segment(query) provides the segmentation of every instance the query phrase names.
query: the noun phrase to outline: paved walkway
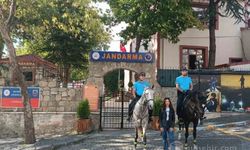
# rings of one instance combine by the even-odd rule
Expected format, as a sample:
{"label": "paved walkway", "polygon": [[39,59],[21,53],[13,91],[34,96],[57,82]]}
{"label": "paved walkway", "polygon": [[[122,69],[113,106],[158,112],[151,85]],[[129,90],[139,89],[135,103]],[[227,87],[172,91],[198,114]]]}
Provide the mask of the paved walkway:
{"label": "paved walkway", "polygon": [[[86,149],[101,150],[106,149],[110,150],[115,149],[113,150],[133,149],[133,145],[134,129],[128,130],[106,130],[102,132],[98,132],[84,135],[78,135],[56,136],[51,136],[47,138],[38,138],[38,140],[35,144],[31,145],[24,145],[19,143],[22,142],[22,138],[4,139],[0,139],[0,150],[47,150],[52,149],[69,150],[88,150]],[[199,148],[209,145],[221,147],[222,146],[231,146],[235,145],[240,150],[249,150],[250,141],[249,138],[250,137],[249,130],[250,132],[249,123],[245,126],[249,128],[238,129],[240,128],[232,128],[231,130],[232,125],[231,124],[228,128],[227,125],[233,122],[249,122],[250,120],[249,113],[236,115],[224,114],[223,113],[223,117],[216,118],[205,121],[203,127],[199,127],[198,136],[198,143]],[[162,149],[161,137],[159,131],[149,130],[147,135],[148,137],[148,149]],[[214,125],[227,131],[232,130],[233,131],[229,134],[223,131],[216,130],[210,131],[206,130],[207,125]],[[184,135],[183,135],[181,140],[176,140],[176,145],[177,149],[182,149],[183,145],[182,146]],[[191,141],[192,139],[192,133],[190,133],[189,143],[192,147]],[[234,136],[234,132],[237,132],[238,136]],[[243,130],[247,132],[244,133],[238,132]]]}

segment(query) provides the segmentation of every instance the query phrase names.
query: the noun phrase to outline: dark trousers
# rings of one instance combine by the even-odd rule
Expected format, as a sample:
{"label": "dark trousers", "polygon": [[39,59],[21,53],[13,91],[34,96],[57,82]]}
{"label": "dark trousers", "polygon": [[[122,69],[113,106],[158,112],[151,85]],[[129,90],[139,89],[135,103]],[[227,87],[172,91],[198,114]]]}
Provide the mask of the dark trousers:
{"label": "dark trousers", "polygon": [[182,118],[183,116],[182,111],[183,113],[183,104],[184,98],[185,98],[187,94],[179,91],[177,91],[177,108],[176,109],[178,118]]}
{"label": "dark trousers", "polygon": [[136,104],[141,97],[142,96],[137,95],[136,96],[131,102],[129,105],[128,115],[129,117],[132,116],[134,108]]}

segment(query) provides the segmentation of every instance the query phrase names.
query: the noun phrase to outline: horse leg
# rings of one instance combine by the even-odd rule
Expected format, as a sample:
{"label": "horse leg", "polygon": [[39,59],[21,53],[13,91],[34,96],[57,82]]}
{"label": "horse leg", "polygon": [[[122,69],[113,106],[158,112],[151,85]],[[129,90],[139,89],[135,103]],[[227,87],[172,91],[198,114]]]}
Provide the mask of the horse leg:
{"label": "horse leg", "polygon": [[197,140],[196,142],[197,131],[198,119],[194,121],[193,124],[193,143],[196,144]]}
{"label": "horse leg", "polygon": [[147,145],[146,141],[147,143],[146,139],[147,141],[146,137],[146,127],[143,127],[142,129],[143,139],[144,149],[146,149],[146,143]]}
{"label": "horse leg", "polygon": [[178,135],[178,140],[182,139],[181,138],[182,126],[181,124],[178,124],[179,128]]}
{"label": "horse leg", "polygon": [[135,130],[135,134],[134,145],[135,149],[137,147],[138,133],[138,128],[136,127]]}
{"label": "horse leg", "polygon": [[184,144],[185,148],[186,149],[188,145],[187,141],[189,134],[189,122],[185,122],[185,146]]}

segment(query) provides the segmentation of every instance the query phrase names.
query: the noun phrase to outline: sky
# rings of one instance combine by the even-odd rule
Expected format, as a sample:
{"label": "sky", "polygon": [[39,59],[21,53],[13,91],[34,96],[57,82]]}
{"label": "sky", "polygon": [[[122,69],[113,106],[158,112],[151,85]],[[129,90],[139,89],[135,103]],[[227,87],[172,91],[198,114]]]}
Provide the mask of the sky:
{"label": "sky", "polygon": [[[127,23],[123,22],[119,24],[118,25],[111,28],[111,35],[112,39],[109,44],[110,47],[109,47],[108,51],[120,51],[120,40],[122,40],[122,36],[121,38],[118,34],[123,30],[126,28],[126,24]],[[105,12],[108,8],[110,11],[110,9],[109,5],[105,2],[99,2],[97,3],[93,3],[92,5],[97,8],[100,9]]]}
{"label": "sky", "polygon": [[[127,23],[123,22],[119,24],[118,25],[111,28],[111,40],[109,44],[109,48],[108,51],[120,51],[120,40],[122,40],[122,36],[121,38],[118,34],[123,30],[126,28],[126,24]],[[105,2],[99,2],[97,3],[92,3],[93,6],[97,8],[102,10],[103,11],[107,11],[105,10],[110,9],[109,5]],[[8,53],[6,47],[4,49],[4,53],[6,53],[2,56],[7,57]],[[17,48],[20,43],[16,42],[18,43],[14,43],[14,46]]]}

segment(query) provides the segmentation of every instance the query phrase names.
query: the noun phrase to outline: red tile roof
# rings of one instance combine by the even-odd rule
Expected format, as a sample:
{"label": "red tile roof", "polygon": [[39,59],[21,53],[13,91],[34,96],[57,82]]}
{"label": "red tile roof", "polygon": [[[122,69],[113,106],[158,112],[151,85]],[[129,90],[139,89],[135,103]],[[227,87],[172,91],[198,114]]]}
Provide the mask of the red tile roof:
{"label": "red tile roof", "polygon": [[[53,69],[57,70],[57,66],[54,64],[38,56],[32,54],[29,54],[25,55],[17,56],[17,58],[18,62],[23,64],[24,63],[34,63],[36,65],[45,67],[49,69]],[[0,60],[0,64],[8,64],[9,62],[9,58],[5,58]]]}

